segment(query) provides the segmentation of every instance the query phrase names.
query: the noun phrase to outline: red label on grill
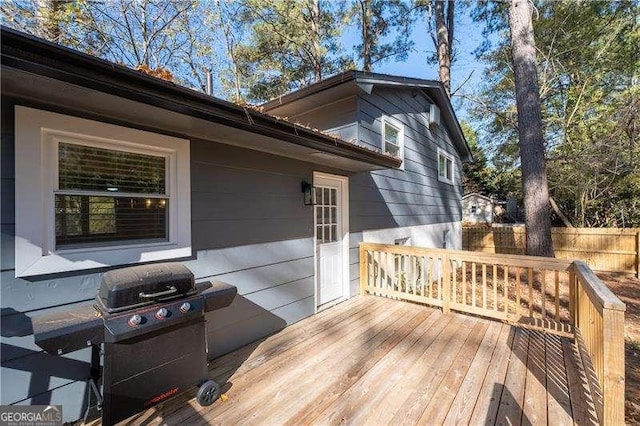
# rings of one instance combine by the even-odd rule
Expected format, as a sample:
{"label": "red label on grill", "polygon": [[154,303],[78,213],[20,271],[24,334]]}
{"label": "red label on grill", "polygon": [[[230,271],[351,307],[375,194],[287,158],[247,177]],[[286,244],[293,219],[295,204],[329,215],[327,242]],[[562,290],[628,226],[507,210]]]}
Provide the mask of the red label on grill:
{"label": "red label on grill", "polygon": [[178,393],[179,388],[176,387],[156,396],[144,403],[144,406],[147,407],[158,403]]}

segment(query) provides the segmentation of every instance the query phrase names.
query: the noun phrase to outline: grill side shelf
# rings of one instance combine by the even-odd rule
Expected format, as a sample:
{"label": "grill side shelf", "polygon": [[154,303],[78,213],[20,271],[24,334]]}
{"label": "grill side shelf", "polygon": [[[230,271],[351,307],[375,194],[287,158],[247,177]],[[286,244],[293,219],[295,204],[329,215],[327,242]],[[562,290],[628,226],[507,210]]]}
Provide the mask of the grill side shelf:
{"label": "grill side shelf", "polygon": [[53,314],[34,317],[32,323],[35,343],[49,354],[60,355],[79,350],[92,345],[100,345],[104,340],[104,328],[102,315],[91,304],[68,311]]}

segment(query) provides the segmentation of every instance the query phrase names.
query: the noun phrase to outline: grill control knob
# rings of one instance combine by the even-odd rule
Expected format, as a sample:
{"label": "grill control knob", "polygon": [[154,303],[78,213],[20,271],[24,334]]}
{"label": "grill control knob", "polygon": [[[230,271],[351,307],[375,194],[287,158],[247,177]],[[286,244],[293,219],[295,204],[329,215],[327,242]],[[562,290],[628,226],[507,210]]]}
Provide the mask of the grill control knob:
{"label": "grill control knob", "polygon": [[157,319],[162,319],[166,318],[168,314],[168,310],[166,308],[162,308],[158,310],[155,315]]}
{"label": "grill control knob", "polygon": [[188,302],[184,302],[179,308],[182,313],[185,313],[189,311],[191,307],[190,303]]}
{"label": "grill control knob", "polygon": [[134,327],[135,327],[141,324],[142,320],[142,318],[140,315],[136,314],[130,318],[128,322],[129,326]]}

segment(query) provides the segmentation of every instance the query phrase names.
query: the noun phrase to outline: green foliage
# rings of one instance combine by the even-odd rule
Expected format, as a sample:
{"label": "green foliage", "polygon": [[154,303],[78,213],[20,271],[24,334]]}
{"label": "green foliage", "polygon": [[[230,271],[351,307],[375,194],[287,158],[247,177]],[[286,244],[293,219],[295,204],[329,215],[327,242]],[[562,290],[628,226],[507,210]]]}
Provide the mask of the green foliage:
{"label": "green foliage", "polygon": [[352,61],[343,53],[337,39],[340,34],[339,17],[327,1],[319,2],[315,0],[243,0],[241,19],[248,27],[248,36],[245,42],[238,45],[236,51],[240,73],[247,84],[246,97],[252,101],[263,101],[320,80],[324,77],[352,67]]}
{"label": "green foliage", "polygon": [[408,53],[413,46],[413,42],[410,37],[412,25],[416,20],[410,3],[402,0],[354,0],[350,7],[346,17],[348,21],[357,23],[361,36],[361,43],[354,48],[362,63],[363,70],[372,71],[374,65],[394,57],[396,61],[406,59]]}
{"label": "green foliage", "polygon": [[[640,188],[637,184],[640,179],[640,169],[638,141],[638,81],[640,33],[636,20],[639,15],[639,5],[632,1],[573,1],[569,2],[538,2],[534,30],[538,54],[539,80],[547,155],[547,170],[551,195],[575,226],[640,226]],[[473,115],[484,123],[497,172],[503,176],[518,175],[519,158],[513,74],[510,64],[509,46],[506,42],[495,46],[485,45],[478,54],[488,65],[484,86],[473,109]],[[506,19],[498,4],[482,2],[475,15],[484,19],[490,31],[504,32]]]}

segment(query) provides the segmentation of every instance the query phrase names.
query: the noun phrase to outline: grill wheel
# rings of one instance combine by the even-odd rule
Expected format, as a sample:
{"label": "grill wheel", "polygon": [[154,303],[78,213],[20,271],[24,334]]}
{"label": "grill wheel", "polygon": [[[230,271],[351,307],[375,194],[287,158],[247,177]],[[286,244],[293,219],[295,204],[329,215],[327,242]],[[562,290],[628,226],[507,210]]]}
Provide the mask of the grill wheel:
{"label": "grill wheel", "polygon": [[212,404],[217,400],[220,395],[220,387],[214,380],[209,380],[201,385],[197,393],[196,399],[200,406],[208,406]]}

